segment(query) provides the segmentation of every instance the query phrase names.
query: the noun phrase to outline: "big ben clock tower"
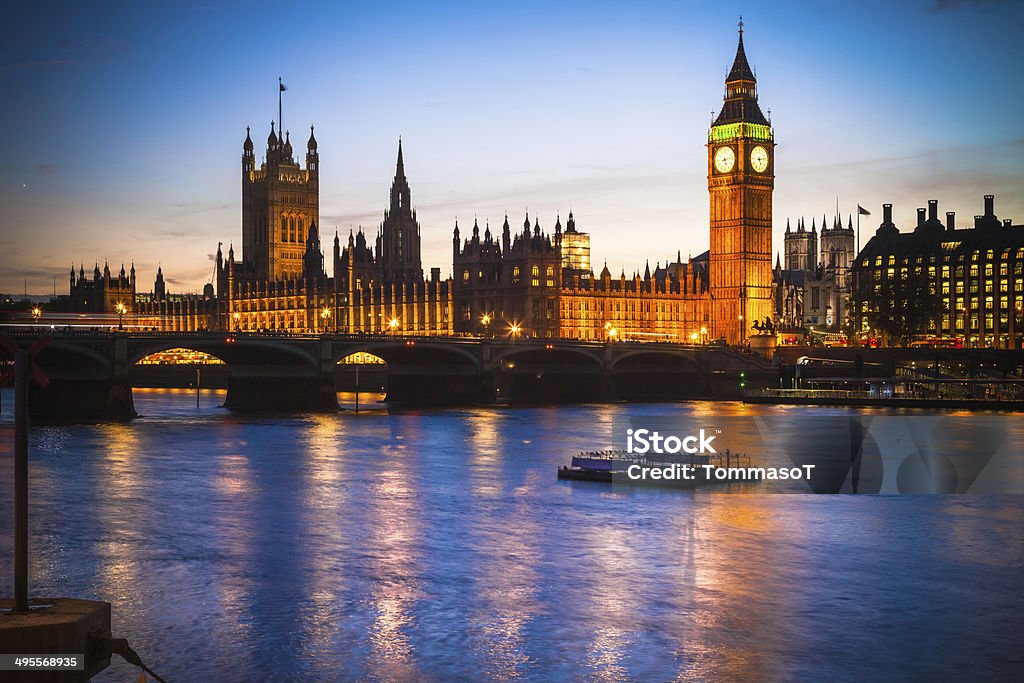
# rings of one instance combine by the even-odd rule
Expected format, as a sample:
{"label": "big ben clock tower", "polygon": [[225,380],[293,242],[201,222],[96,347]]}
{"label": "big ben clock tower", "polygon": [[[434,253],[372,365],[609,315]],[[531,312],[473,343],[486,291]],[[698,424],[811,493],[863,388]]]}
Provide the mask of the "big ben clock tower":
{"label": "big ben clock tower", "polygon": [[734,62],[727,77],[724,103],[708,134],[708,184],[710,196],[710,279],[712,335],[726,338],[729,344],[745,344],[753,323],[772,316],[771,242],[772,238],[772,194],[774,186],[774,138],[771,125],[759,108],[756,91],[756,80],[746,57],[743,42],[743,24],[741,19],[739,26],[739,42]]}

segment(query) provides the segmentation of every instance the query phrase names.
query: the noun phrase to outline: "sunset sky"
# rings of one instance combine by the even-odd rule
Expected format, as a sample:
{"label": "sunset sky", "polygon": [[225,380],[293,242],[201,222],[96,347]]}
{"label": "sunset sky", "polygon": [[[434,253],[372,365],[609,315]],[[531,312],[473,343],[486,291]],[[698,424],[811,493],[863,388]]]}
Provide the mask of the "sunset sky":
{"label": "sunset sky", "polygon": [[301,3],[20,3],[5,10],[0,57],[4,88],[0,127],[4,138],[0,185],[0,292],[40,294],[67,293],[69,266],[136,262],[140,290],[149,291],[159,261],[172,291],[197,291],[210,279],[217,242],[240,244],[240,147],[250,124],[260,159],[277,105],[277,78],[285,81],[284,122],[300,155],[314,123],[321,157],[321,230],[329,237],[359,225],[374,234],[387,203],[399,135],[423,235],[423,265],[450,272],[453,222],[500,225],[506,212],[517,227],[527,209],[549,231],[573,209],[579,229],[591,232],[595,270],[606,260],[613,273],[707,250],[706,136],[711,112],[721,107],[724,77],[735,53],[738,15],[743,14],[747,54],[757,72],[761,109],[770,110],[776,134],[775,251],[780,251],[787,218],[834,216],[837,201],[844,218],[860,203],[874,214],[862,221],[862,242],[874,233],[884,201],[894,203],[897,226],[910,230],[918,207],[938,198],[940,213],[956,210],[961,227],[982,211],[982,194],[996,194],[996,215],[1024,224],[1024,143],[1020,37],[1024,24],[1024,3],[929,1],[847,3],[609,2]]}

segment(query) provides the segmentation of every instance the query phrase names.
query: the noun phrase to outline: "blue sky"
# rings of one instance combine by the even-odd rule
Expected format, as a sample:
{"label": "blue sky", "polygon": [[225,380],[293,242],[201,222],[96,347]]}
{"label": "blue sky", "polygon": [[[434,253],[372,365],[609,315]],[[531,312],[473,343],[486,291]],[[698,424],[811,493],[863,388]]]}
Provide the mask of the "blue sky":
{"label": "blue sky", "polygon": [[1019,46],[1024,5],[1012,2],[922,0],[896,3],[634,2],[400,3],[37,3],[7,10],[0,59],[6,95],[0,116],[5,142],[0,174],[0,291],[49,293],[66,291],[69,264],[136,261],[141,289],[149,289],[159,261],[173,291],[198,291],[210,277],[217,242],[240,242],[240,153],[246,125],[252,125],[259,158],[277,108],[277,77],[286,82],[284,121],[300,150],[314,123],[321,156],[321,230],[330,235],[359,225],[374,233],[387,202],[399,134],[403,139],[407,172],[423,229],[424,266],[449,269],[453,221],[500,224],[506,211],[517,226],[527,209],[548,229],[572,208],[580,228],[592,234],[594,263],[629,272],[676,254],[698,254],[707,248],[706,134],[711,112],[722,104],[723,79],[735,53],[737,15],[744,14],[746,51],[757,72],[762,109],[771,109],[776,132],[775,250],[779,250],[787,217],[814,216],[854,213],[858,201],[874,213],[862,223],[864,241],[878,224],[881,202],[893,202],[898,226],[911,229],[916,209],[934,197],[965,226],[981,208],[983,194],[996,193],[996,213],[1024,224],[1024,140]]}

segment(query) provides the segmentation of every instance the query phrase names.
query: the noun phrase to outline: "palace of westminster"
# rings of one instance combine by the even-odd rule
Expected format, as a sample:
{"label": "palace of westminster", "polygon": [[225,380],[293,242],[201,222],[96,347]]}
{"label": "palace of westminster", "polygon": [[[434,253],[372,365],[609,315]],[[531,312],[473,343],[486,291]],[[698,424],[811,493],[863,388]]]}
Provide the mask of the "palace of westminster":
{"label": "palace of westminster", "polygon": [[549,233],[535,216],[514,228],[506,216],[498,234],[489,227],[453,228],[451,276],[442,280],[440,267],[425,276],[421,262],[421,232],[405,172],[401,141],[387,209],[372,245],[361,228],[343,240],[335,233],[329,277],[322,249],[319,214],[319,154],[311,126],[304,168],[295,160],[289,134],[280,135],[271,123],[264,162],[258,166],[248,128],[241,160],[242,204],[242,254],[217,248],[215,276],[201,294],[168,294],[159,268],[152,293],[137,292],[135,269],[115,275],[97,265],[89,279],[82,268],[71,271],[69,309],[82,312],[113,312],[122,304],[138,327],[174,330],[321,332],[418,335],[503,334],[605,341],[614,339],[743,344],[755,336],[818,325],[836,328],[848,322],[866,331],[867,303],[855,304],[854,290],[882,286],[897,268],[927,269],[947,313],[933,325],[934,335],[970,335],[975,344],[1021,348],[1024,230],[994,217],[991,197],[973,229],[954,230],[951,214],[945,227],[921,208],[916,231],[901,234],[892,223],[889,204],[881,228],[857,255],[852,218],[787,225],[783,254],[772,267],[772,199],[775,171],[774,131],[758,105],[755,76],[745,54],[741,27],[737,52],[726,81],[724,103],[707,136],[707,175],[710,198],[710,250],[683,261],[680,255],[630,276],[592,269],[589,234],[578,229],[572,212]]}

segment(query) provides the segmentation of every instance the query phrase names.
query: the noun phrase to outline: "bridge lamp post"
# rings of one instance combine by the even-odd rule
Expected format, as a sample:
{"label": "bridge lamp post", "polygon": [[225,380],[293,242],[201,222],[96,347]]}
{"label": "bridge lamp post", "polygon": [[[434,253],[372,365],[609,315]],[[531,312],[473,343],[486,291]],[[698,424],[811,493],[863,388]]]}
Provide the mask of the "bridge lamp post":
{"label": "bridge lamp post", "polygon": [[696,331],[690,334],[691,343],[696,344],[698,339],[698,331],[697,333]]}
{"label": "bridge lamp post", "polygon": [[122,302],[117,302],[115,308],[116,312],[118,313],[119,319],[119,324],[118,329],[123,331],[123,317],[127,310],[126,305]]}
{"label": "bridge lamp post", "polygon": [[331,311],[329,307],[324,307],[321,312],[320,316],[323,321],[323,331],[326,332],[328,331],[328,321],[330,317]]}
{"label": "bridge lamp post", "polygon": [[37,324],[39,322],[42,312],[40,307],[37,306],[32,309],[31,313],[34,320]]}
{"label": "bridge lamp post", "polygon": [[513,343],[514,343],[516,339],[522,330],[521,326],[517,323],[512,323],[509,328],[509,330]]}
{"label": "bridge lamp post", "polygon": [[483,327],[484,333],[485,338],[488,332],[490,323],[492,319],[490,314],[485,313],[481,318],[481,323]]}
{"label": "bridge lamp post", "polygon": [[396,333],[399,326],[399,320],[396,318],[391,318],[388,322],[388,327],[392,334]]}
{"label": "bridge lamp post", "polygon": [[617,337],[617,329],[613,327],[608,329],[608,342],[614,342]]}
{"label": "bridge lamp post", "polygon": [[700,330],[701,338],[701,342],[702,344],[706,344],[708,331],[706,326],[702,326]]}

